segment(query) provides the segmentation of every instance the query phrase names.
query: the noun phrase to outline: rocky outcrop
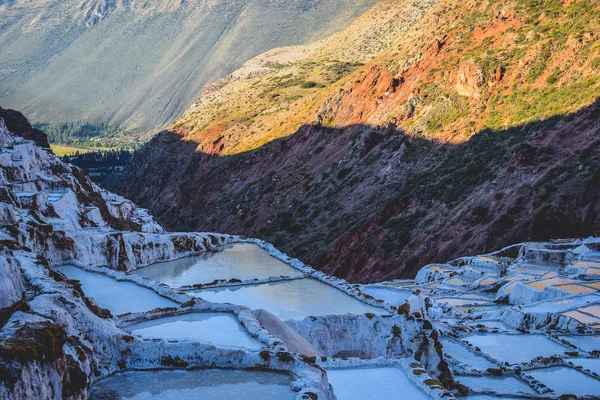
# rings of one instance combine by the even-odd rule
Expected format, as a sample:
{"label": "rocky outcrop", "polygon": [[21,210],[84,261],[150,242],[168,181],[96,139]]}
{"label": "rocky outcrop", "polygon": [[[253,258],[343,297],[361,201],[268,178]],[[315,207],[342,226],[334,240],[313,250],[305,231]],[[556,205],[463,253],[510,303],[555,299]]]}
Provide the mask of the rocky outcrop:
{"label": "rocky outcrop", "polygon": [[485,77],[484,73],[478,65],[473,60],[468,60],[460,65],[457,75],[457,81],[455,85],[455,88],[458,94],[468,97],[479,98],[481,95],[482,88],[485,83]]}
{"label": "rocky outcrop", "polygon": [[286,345],[289,350],[309,357],[322,357],[323,355],[309,342],[302,336],[294,330],[289,327],[271,313],[265,310],[260,309],[258,310],[254,310],[253,313],[261,324],[274,335],[282,340]]}
{"label": "rocky outcrop", "polygon": [[0,261],[0,291],[2,295],[0,298],[0,309],[6,309],[11,307],[21,300],[25,290],[25,287],[22,278],[20,269],[15,261],[16,260],[3,258]]}
{"label": "rocky outcrop", "polygon": [[9,131],[27,140],[32,140],[37,145],[44,148],[50,148],[49,142],[45,133],[32,127],[28,120],[23,115],[23,114],[17,111],[9,109],[4,109],[0,107],[0,118],[4,119],[4,123]]}

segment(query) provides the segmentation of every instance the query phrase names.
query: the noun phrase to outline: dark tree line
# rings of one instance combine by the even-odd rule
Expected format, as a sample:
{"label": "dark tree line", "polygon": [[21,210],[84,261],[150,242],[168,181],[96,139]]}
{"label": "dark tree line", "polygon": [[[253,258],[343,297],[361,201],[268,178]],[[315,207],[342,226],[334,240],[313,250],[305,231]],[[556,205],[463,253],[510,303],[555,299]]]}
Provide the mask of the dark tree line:
{"label": "dark tree line", "polygon": [[103,168],[129,165],[133,158],[135,153],[125,149],[121,149],[117,150],[110,150],[82,153],[78,152],[72,155],[66,155],[62,157],[63,161],[68,162],[84,169],[95,168]]}

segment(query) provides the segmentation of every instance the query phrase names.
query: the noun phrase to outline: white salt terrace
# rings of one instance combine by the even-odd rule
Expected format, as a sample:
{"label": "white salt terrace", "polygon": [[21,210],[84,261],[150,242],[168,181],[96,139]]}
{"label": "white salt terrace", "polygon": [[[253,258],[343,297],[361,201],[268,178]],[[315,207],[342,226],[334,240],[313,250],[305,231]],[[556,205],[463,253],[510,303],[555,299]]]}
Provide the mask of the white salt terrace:
{"label": "white salt terrace", "polygon": [[[441,315],[436,311],[438,321],[447,323],[435,325],[443,332],[457,336],[458,340],[442,337],[443,352],[457,380],[470,388],[468,399],[485,400],[503,398],[521,398],[531,396],[556,398],[562,394],[599,395],[600,360],[593,355],[600,350],[600,335],[592,335],[600,326],[600,283],[596,277],[600,277],[600,252],[590,251],[584,246],[562,244],[556,248],[551,244],[524,244],[520,250],[509,252],[518,258],[487,256],[469,257],[446,264],[425,266],[414,281],[400,281],[360,286],[363,292],[390,304],[399,305],[407,299],[402,294],[418,290],[434,299],[445,312]],[[492,374],[488,369],[508,364],[508,370],[517,370],[534,359],[536,364],[525,366],[524,379],[509,373],[499,377]],[[541,357],[560,356],[571,368],[550,364],[544,370],[538,366],[548,362]],[[558,329],[559,338],[567,341],[574,346],[562,345],[543,333],[548,329]],[[361,388],[360,378],[352,377],[360,383],[347,382],[360,387],[348,390],[349,399]],[[497,294],[491,286],[503,282],[505,286]],[[563,373],[573,382],[563,385],[550,381],[564,381]],[[551,389],[536,388],[535,379]],[[534,331],[530,334],[518,333],[517,328]],[[330,381],[339,393],[333,375]],[[572,355],[576,348],[581,350],[579,356]],[[570,330],[581,334],[565,334]]]}
{"label": "white salt terrace", "polygon": [[463,339],[473,345],[496,360],[510,364],[514,364],[528,362],[537,357],[541,356],[546,357],[554,355],[562,355],[570,349],[556,343],[551,340],[544,335],[538,334],[525,335],[523,334],[472,334]]}
{"label": "white salt terrace", "polygon": [[217,346],[240,347],[251,349],[259,349],[264,346],[245,330],[233,315],[226,313],[191,313],[167,317],[132,324],[122,328],[128,332],[148,339],[161,338],[168,340],[189,341],[210,343]]}
{"label": "white salt terrace", "polygon": [[296,280],[245,286],[232,287],[216,289],[206,289],[187,293],[208,301],[219,303],[228,303],[247,306],[252,309],[264,309],[272,313],[282,320],[300,320],[310,316],[372,313],[377,314],[388,314],[385,309],[369,305],[329,285],[314,279],[307,278]]}
{"label": "white salt terrace", "polygon": [[90,398],[98,400],[109,399],[133,399],[144,400],[148,399],[175,400],[225,400],[236,399],[277,400],[295,399],[296,394],[290,387],[291,378],[286,375],[269,372],[243,371],[235,370],[199,369],[201,370],[138,371],[119,373],[99,382],[92,388]]}
{"label": "white salt terrace", "polygon": [[[600,373],[600,360],[584,353],[576,357],[566,355],[574,349],[558,343],[542,333],[521,334],[499,313],[512,305],[493,303],[497,295],[476,290],[502,280],[507,283],[521,278],[522,285],[540,293],[559,288],[570,295],[565,298],[551,298],[518,307],[519,313],[551,313],[557,316],[569,317],[591,328],[600,323],[599,282],[579,280],[573,275],[559,274],[557,266],[531,263],[515,263],[509,267],[507,276],[499,277],[500,264],[479,257],[480,265],[468,264],[461,268],[434,266],[427,267],[433,273],[453,270],[452,275],[435,281],[397,282],[359,286],[363,293],[395,306],[405,303],[415,290],[433,297],[446,313],[441,320],[453,321],[444,328],[451,332],[453,324],[467,330],[458,332],[459,339],[442,336],[443,352],[457,380],[471,389],[468,399],[514,398],[541,394],[534,387],[515,375],[494,376],[487,370],[506,363],[512,368],[540,357],[562,356],[568,366],[528,369],[523,377],[541,382],[553,391],[545,394],[556,397],[564,393],[583,395],[600,393],[600,381],[593,376]],[[388,314],[387,310],[367,304],[322,281],[305,276],[303,272],[270,255],[267,251],[252,243],[239,243],[223,247],[222,251],[151,265],[131,273],[184,290],[187,295],[216,303],[228,303],[269,311],[282,320],[300,320],[312,316],[373,313]],[[92,398],[171,398],[175,399],[198,398],[208,399],[235,398],[279,399],[294,398],[289,376],[270,373],[243,371],[198,370],[194,371],[165,371],[120,373],[97,384],[92,391]],[[266,346],[250,335],[233,314],[218,312],[192,312],[125,325],[122,329],[143,339],[160,339],[208,343],[217,346],[258,350]],[[425,399],[430,398],[398,367],[371,364],[359,367],[326,370],[337,399]],[[83,290],[99,304],[116,314],[145,311],[159,307],[174,307],[176,303],[140,286],[69,266],[58,269],[70,278],[81,281]],[[557,337],[588,353],[600,349],[600,336],[593,336],[565,334]],[[252,284],[253,279],[266,280],[286,276],[294,279]],[[198,289],[193,286],[215,282],[217,287]],[[233,287],[231,280],[244,281]],[[231,281],[223,286],[219,281]]]}
{"label": "white salt terrace", "polygon": [[158,308],[174,307],[178,305],[176,302],[161,296],[152,290],[140,286],[133,283],[118,281],[109,277],[96,273],[90,272],[74,266],[65,266],[57,269],[71,279],[77,280],[81,282],[81,286],[85,294],[93,299],[100,307],[108,309],[112,313],[117,315],[129,313],[143,312]]}
{"label": "white salt terrace", "polygon": [[400,400],[425,400],[430,398],[427,395],[409,381],[402,369],[391,367],[378,367],[374,368],[327,369],[327,373],[328,379],[334,390],[337,400],[356,400],[360,399],[379,400],[387,400],[391,399]]}
{"label": "white salt terrace", "polygon": [[269,253],[253,243],[238,243],[224,246],[222,250],[217,252],[210,252],[194,257],[188,257],[166,262],[158,263],[137,270],[132,273],[152,280],[164,283],[173,288],[210,283],[217,280],[226,280],[235,279],[240,280],[263,279],[271,277],[289,276],[294,277],[302,277],[303,273],[269,254]]}
{"label": "white salt terrace", "polygon": [[554,301],[550,301],[540,302],[523,308],[523,311],[529,313],[540,312],[559,313],[568,311],[596,303],[600,303],[600,297],[596,294],[589,295],[586,295],[561,299]]}

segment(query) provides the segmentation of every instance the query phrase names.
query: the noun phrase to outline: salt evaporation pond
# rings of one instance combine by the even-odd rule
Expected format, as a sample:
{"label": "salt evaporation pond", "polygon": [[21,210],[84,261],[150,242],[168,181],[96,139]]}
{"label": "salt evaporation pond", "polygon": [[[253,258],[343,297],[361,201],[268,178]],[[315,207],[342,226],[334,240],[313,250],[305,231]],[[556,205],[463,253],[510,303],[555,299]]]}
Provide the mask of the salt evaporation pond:
{"label": "salt evaporation pond", "polygon": [[224,246],[222,251],[214,252],[208,252],[196,257],[187,257],[171,261],[153,264],[137,270],[133,274],[163,283],[174,288],[191,285],[208,283],[218,280],[240,279],[238,280],[262,279],[274,276],[303,276],[302,272],[272,256],[265,250],[255,244],[247,243],[238,243]]}
{"label": "salt evaporation pond", "polygon": [[482,371],[485,371],[489,368],[497,368],[498,366],[481,356],[475,354],[468,349],[463,345],[453,340],[444,337],[440,340],[442,344],[443,353],[450,356],[454,360],[465,364]]}
{"label": "salt evaporation pond", "polygon": [[378,367],[374,368],[327,369],[328,381],[333,387],[337,400],[354,400],[358,399],[381,400],[387,400],[391,399],[400,400],[425,400],[430,398],[409,381],[402,369],[390,367]]}
{"label": "salt evaporation pond", "polygon": [[600,301],[600,296],[594,294],[589,295],[584,295],[576,297],[557,300],[549,302],[550,301],[542,301],[530,306],[522,307],[522,313],[559,313],[589,305]]}
{"label": "salt evaporation pond", "polygon": [[210,343],[218,346],[241,347],[252,349],[258,349],[264,346],[259,341],[253,338],[234,316],[228,313],[190,313],[181,315],[173,316],[132,324],[123,328],[127,332],[149,339],[160,338],[171,340],[193,341]]}
{"label": "salt evaporation pond", "polygon": [[553,390],[559,395],[566,394],[574,394],[578,396],[591,395],[598,395],[600,392],[600,381],[593,378],[573,369],[564,367],[554,367],[530,371],[526,373]]}
{"label": "salt evaporation pond", "polygon": [[536,394],[536,392],[525,383],[513,377],[500,377],[478,376],[460,376],[455,378],[458,381],[472,390],[478,392],[495,392],[505,394],[515,395],[520,393],[531,394]]}
{"label": "salt evaporation pond", "polygon": [[595,351],[600,351],[600,336],[581,336],[573,335],[571,336],[559,336],[559,338],[567,341],[574,345],[580,349],[589,352]]}
{"label": "salt evaporation pond", "polygon": [[387,314],[386,309],[372,306],[364,303],[331,286],[316,280],[307,278],[266,284],[232,287],[217,289],[205,289],[188,293],[193,296],[199,297],[212,302],[237,304],[246,306],[252,309],[264,309],[272,313],[282,320],[303,319],[308,316],[339,315],[348,313],[357,314],[369,313],[380,314]]}
{"label": "salt evaporation pond", "polygon": [[561,355],[570,350],[554,342],[543,335],[538,335],[534,334],[530,335],[521,334],[517,335],[501,334],[475,334],[463,338],[468,342],[477,347],[482,351],[498,361],[505,362],[512,364],[528,362],[539,356],[547,357],[554,355]]}
{"label": "salt evaporation pond", "polygon": [[600,375],[600,358],[576,358],[574,359],[568,359],[568,361],[572,362],[574,365],[579,366],[586,370],[588,370],[598,375]]}
{"label": "salt evaporation pond", "polygon": [[207,369],[209,370],[187,370],[135,371],[119,373],[99,382],[92,387],[90,399],[128,399],[143,400],[150,399],[173,400],[219,400],[242,399],[265,400],[294,399],[296,394],[290,387],[291,378],[286,375],[268,372]]}
{"label": "salt evaporation pond", "polygon": [[70,279],[81,281],[81,286],[85,294],[93,299],[100,307],[109,309],[112,313],[117,315],[128,313],[143,312],[158,308],[175,307],[179,305],[175,302],[162,296],[151,290],[129,282],[118,281],[98,273],[89,272],[74,266],[66,266],[56,268]]}
{"label": "salt evaporation pond", "polygon": [[362,292],[371,296],[374,298],[383,300],[387,303],[397,306],[399,306],[406,302],[408,298],[412,293],[412,291],[391,288],[380,286],[372,285],[360,287]]}

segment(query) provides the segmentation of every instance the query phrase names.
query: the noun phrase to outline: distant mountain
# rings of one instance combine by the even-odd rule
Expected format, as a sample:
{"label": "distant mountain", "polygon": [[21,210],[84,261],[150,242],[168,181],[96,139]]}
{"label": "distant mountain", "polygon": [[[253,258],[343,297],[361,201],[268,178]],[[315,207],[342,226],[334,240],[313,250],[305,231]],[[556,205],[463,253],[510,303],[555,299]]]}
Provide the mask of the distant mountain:
{"label": "distant mountain", "polygon": [[421,265],[468,254],[478,254],[519,241],[593,235],[600,229],[600,194],[599,183],[600,124],[598,96],[600,92],[599,1],[511,1],[469,2],[450,0],[416,2],[398,0],[381,2],[346,30],[314,46],[273,50],[251,61],[227,79],[212,83],[180,120],[141,149],[117,190],[147,208],[170,228],[221,231],[264,237],[293,255],[351,281],[370,281],[413,276]]}
{"label": "distant mountain", "polygon": [[225,76],[239,67],[247,60],[269,49],[279,46],[301,44],[323,38],[343,28],[364,12],[376,0],[290,0],[283,1],[261,0],[168,0],[164,1],[82,0],[69,1],[51,0],[16,0],[0,2],[0,105],[24,111],[35,123],[96,122],[106,123],[142,134],[165,127],[190,105],[206,83]]}

